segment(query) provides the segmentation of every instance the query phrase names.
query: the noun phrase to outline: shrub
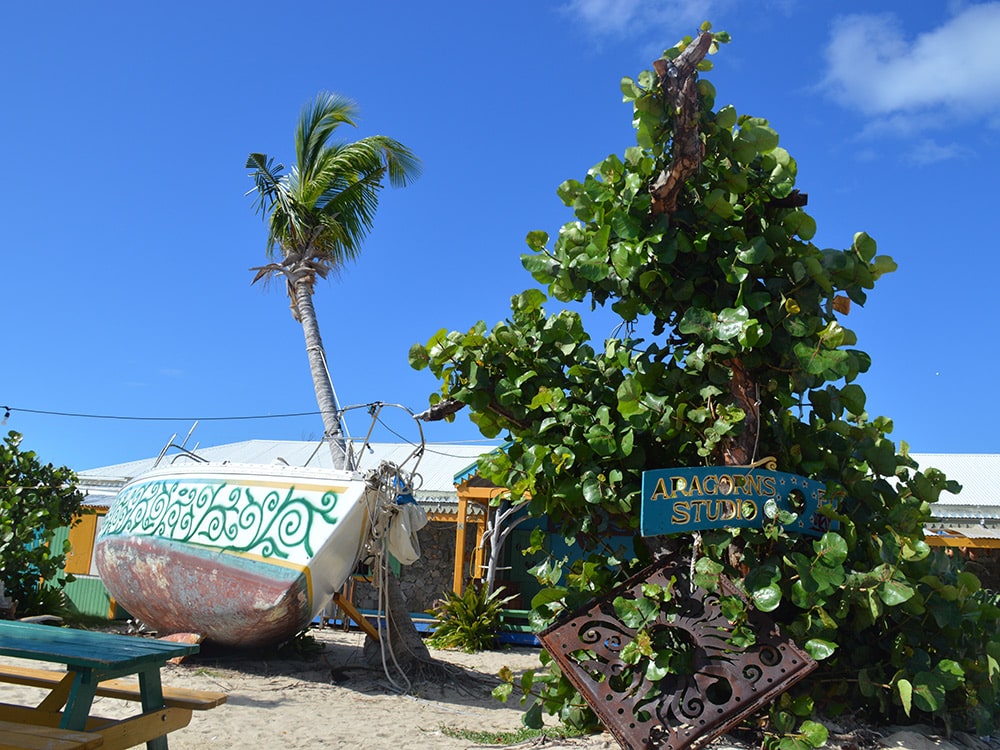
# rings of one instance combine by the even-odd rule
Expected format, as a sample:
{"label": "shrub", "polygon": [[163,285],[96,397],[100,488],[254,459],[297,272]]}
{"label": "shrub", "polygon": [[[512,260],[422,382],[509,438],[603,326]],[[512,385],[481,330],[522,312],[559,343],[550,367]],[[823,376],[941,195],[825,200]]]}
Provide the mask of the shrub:
{"label": "shrub", "polygon": [[439,600],[428,613],[434,615],[434,633],[427,641],[434,648],[456,649],[471,653],[487,650],[494,647],[504,605],[515,597],[511,596],[501,598],[505,590],[502,586],[492,593],[488,593],[486,586],[473,582],[468,585],[461,595],[447,590],[443,599]]}
{"label": "shrub", "polygon": [[83,496],[75,487],[76,475],[66,467],[56,468],[51,464],[42,465],[34,451],[20,451],[21,434],[11,431],[0,445],[0,579],[4,582],[7,595],[19,602],[18,613],[24,615],[48,613],[61,607],[61,583],[72,579],[63,574],[65,555],[69,550],[69,541],[64,542],[62,549],[52,549],[51,542],[53,532],[60,527],[71,525],[80,512]]}

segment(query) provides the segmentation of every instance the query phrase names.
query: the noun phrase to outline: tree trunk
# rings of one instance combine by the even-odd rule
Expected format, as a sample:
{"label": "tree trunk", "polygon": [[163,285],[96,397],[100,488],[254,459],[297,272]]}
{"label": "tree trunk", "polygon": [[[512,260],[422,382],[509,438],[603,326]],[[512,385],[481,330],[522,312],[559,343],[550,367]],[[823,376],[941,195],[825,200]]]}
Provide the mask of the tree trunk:
{"label": "tree trunk", "polygon": [[[311,278],[305,276],[294,283],[295,303],[304,334],[309,364],[318,405],[324,423],[325,437],[329,446],[335,469],[354,469],[347,447],[338,404],[329,372],[312,298],[313,284]],[[396,576],[390,570],[386,578],[385,603],[389,637],[395,662],[409,676],[416,675],[419,665],[431,666],[435,664],[411,619]],[[365,649],[371,660],[381,662],[381,649],[375,643]],[[387,664],[393,666],[393,658],[386,653]]]}
{"label": "tree trunk", "polygon": [[739,435],[725,438],[722,442],[722,454],[724,466],[747,466],[756,460],[760,426],[759,404],[756,383],[740,359],[733,359],[725,363],[733,371],[729,386],[730,394],[734,402],[743,410],[745,415],[743,427]]}
{"label": "tree trunk", "polygon": [[386,609],[387,629],[384,635],[385,645],[370,641],[366,643],[365,652],[368,661],[374,665],[382,665],[383,645],[385,663],[390,669],[397,665],[407,677],[415,677],[423,664],[427,666],[435,663],[412,621],[396,575],[390,571],[386,577],[385,605]]}
{"label": "tree trunk", "polygon": [[340,407],[337,401],[327,363],[312,298],[313,284],[309,277],[303,277],[294,282],[295,302],[304,334],[307,354],[317,402],[324,424],[324,435],[329,447],[335,469],[352,469],[341,420]]}

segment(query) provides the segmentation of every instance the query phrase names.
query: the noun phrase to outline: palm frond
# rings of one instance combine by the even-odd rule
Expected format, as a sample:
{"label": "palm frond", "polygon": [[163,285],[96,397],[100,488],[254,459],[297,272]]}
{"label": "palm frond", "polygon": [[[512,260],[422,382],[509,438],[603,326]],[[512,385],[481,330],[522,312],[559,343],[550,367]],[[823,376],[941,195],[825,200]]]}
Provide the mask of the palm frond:
{"label": "palm frond", "polygon": [[303,108],[295,135],[297,166],[305,181],[312,181],[315,170],[321,160],[322,153],[333,134],[341,124],[355,125],[357,106],[353,101],[339,95],[326,92],[322,92]]}
{"label": "palm frond", "polygon": [[411,150],[393,139],[382,136],[375,136],[371,138],[379,143],[388,172],[390,183],[393,187],[403,187],[420,176],[422,172],[422,163]]}
{"label": "palm frond", "polygon": [[340,124],[355,125],[357,107],[350,99],[322,91],[301,112],[295,137],[296,163],[289,171],[263,153],[251,153],[247,160],[256,193],[255,208],[268,222],[268,252],[271,256],[278,247],[287,263],[302,262],[311,263],[318,276],[325,277],[327,273],[319,273],[314,264],[323,264],[333,270],[359,254],[363,240],[372,227],[384,178],[388,176],[390,184],[400,187],[420,175],[420,162],[410,150],[395,140],[382,136],[373,136],[347,144],[329,143]]}

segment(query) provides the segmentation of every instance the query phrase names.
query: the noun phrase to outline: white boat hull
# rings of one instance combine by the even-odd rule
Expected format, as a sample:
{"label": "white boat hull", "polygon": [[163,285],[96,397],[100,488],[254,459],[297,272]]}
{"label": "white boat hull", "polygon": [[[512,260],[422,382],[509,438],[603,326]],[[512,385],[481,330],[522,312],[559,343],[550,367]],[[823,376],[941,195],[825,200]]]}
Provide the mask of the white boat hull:
{"label": "white boat hull", "polygon": [[237,464],[187,463],[154,470],[135,479],[121,489],[99,531],[95,554],[97,566],[110,594],[133,616],[160,632],[194,632],[228,646],[257,646],[289,639],[306,627],[354,571],[369,530],[375,499],[359,473],[290,467]]}

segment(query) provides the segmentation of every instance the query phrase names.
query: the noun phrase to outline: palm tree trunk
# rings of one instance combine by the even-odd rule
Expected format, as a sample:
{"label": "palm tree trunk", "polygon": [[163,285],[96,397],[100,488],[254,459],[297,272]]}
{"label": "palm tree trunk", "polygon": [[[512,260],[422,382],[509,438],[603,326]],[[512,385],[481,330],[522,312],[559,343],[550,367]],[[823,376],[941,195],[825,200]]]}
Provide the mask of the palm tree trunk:
{"label": "palm tree trunk", "polygon": [[[328,368],[312,298],[313,285],[309,279],[300,279],[293,285],[298,315],[303,329],[309,364],[317,400],[324,424],[325,434],[333,459],[334,469],[354,469],[346,444],[340,413]],[[396,660],[405,673],[412,676],[421,664],[425,667],[435,664],[411,618],[395,574],[390,571],[386,583],[386,612],[390,639],[394,649]]]}
{"label": "palm tree trunk", "polygon": [[317,402],[324,424],[324,435],[330,448],[334,469],[353,469],[346,445],[339,406],[327,366],[327,362],[312,298],[313,285],[308,277],[302,277],[294,283],[295,301],[304,334],[307,354]]}
{"label": "palm tree trunk", "polygon": [[390,570],[386,578],[386,590],[385,594],[387,627],[387,634],[396,662],[406,675],[414,677],[421,667],[432,664],[433,660],[426,645],[416,629],[411,617],[397,577]]}

